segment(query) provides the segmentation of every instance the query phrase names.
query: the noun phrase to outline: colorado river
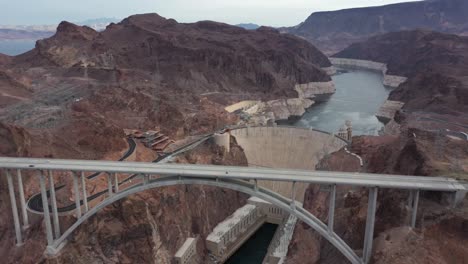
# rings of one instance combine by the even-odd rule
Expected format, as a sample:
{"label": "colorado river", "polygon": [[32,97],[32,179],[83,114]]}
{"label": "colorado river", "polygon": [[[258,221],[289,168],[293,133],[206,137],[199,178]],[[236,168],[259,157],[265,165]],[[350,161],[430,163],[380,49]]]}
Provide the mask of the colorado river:
{"label": "colorado river", "polygon": [[270,242],[273,237],[277,227],[277,225],[267,223],[262,226],[249,240],[240,247],[238,251],[225,262],[227,264],[261,264],[263,260],[266,255],[268,248]]}
{"label": "colorado river", "polygon": [[295,123],[296,126],[313,128],[330,132],[336,133],[346,120],[351,120],[353,129],[353,135],[376,135],[383,125],[375,116],[380,107],[386,100],[391,90],[383,85],[383,77],[381,73],[362,70],[354,70],[340,73],[332,77],[336,87],[336,93],[325,100],[312,106],[304,115],[300,120]]}

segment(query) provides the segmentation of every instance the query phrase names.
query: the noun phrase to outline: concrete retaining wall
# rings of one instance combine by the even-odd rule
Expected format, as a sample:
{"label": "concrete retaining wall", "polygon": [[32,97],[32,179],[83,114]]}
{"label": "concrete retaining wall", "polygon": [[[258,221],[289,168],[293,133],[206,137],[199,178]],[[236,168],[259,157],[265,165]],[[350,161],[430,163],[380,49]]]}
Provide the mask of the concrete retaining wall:
{"label": "concrete retaining wall", "polygon": [[407,80],[407,78],[402,76],[391,75],[387,75],[387,64],[372,61],[362,60],[343,58],[329,58],[330,62],[335,66],[341,67],[345,67],[358,68],[378,71],[382,73],[384,77],[383,84],[390,87],[398,87],[399,85]]}

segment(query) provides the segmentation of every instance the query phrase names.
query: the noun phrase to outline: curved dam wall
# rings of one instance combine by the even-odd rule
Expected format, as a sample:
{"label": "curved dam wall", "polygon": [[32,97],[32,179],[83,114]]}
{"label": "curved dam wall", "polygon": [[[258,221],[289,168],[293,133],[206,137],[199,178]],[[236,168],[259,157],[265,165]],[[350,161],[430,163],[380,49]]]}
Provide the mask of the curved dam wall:
{"label": "curved dam wall", "polygon": [[[318,162],[326,155],[336,151],[347,145],[346,141],[328,133],[309,129],[290,127],[281,127],[250,127],[232,130],[231,135],[235,137],[239,145],[243,148],[249,164],[249,166],[256,167],[280,168],[293,169],[314,170]],[[269,189],[289,198],[292,198],[292,183],[269,181],[258,181],[259,185]],[[296,200],[302,203],[307,185],[302,183],[296,183]]]}
{"label": "curved dam wall", "polygon": [[407,80],[407,78],[402,76],[390,75],[387,74],[387,64],[372,61],[362,60],[343,58],[329,58],[330,62],[335,66],[342,67],[347,67],[365,69],[377,71],[381,71],[384,77],[383,84],[386,86],[397,88],[399,85]]}

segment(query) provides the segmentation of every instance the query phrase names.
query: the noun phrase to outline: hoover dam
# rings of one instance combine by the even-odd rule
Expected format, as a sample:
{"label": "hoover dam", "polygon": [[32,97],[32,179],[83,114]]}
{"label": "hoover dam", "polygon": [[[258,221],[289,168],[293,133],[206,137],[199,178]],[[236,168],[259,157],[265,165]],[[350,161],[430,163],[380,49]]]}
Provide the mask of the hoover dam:
{"label": "hoover dam", "polygon": [[[330,133],[311,129],[292,127],[250,127],[232,130],[231,134],[236,140],[239,145],[243,148],[250,167],[256,167],[292,169],[314,170],[317,164],[323,157],[336,151],[347,145],[345,140]],[[259,185],[274,191],[286,197],[292,198],[292,183],[267,181],[260,181]],[[307,184],[296,184],[296,199],[302,203]]]}

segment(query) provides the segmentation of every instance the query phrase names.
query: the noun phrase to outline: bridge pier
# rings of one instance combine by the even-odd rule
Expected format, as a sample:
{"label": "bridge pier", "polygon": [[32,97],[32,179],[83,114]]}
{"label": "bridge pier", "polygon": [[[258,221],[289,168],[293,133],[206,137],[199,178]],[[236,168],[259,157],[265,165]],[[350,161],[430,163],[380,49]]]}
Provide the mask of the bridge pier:
{"label": "bridge pier", "polygon": [[29,220],[26,205],[24,191],[22,177],[21,170],[19,169],[17,169],[17,180],[19,189],[20,203],[22,212],[23,222],[23,230],[29,228]]}
{"label": "bridge pier", "polygon": [[329,204],[328,223],[328,230],[330,234],[334,232],[334,219],[335,211],[336,193],[336,185],[331,185],[330,187]]}
{"label": "bridge pier", "polygon": [[49,176],[49,184],[51,201],[52,209],[52,213],[54,228],[55,235],[55,239],[59,238],[61,234],[60,232],[60,228],[58,216],[57,206],[55,190],[54,184],[53,173],[50,169],[48,172]]}
{"label": "bridge pier", "polygon": [[83,195],[83,200],[85,213],[88,212],[89,209],[88,204],[88,199],[86,185],[85,177],[84,172],[81,172],[81,180]]}
{"label": "bridge pier", "polygon": [[296,196],[296,181],[293,181],[292,186],[291,202],[291,207],[294,211],[295,210],[296,202],[295,200]]}
{"label": "bridge pier", "polygon": [[148,184],[150,180],[150,176],[148,174],[144,174],[142,175],[143,177],[143,181],[144,185]]}
{"label": "bridge pier", "polygon": [[16,245],[19,246],[23,245],[21,229],[19,219],[18,211],[16,203],[16,197],[15,197],[13,181],[11,174],[9,170],[6,170],[7,179],[12,210],[14,223],[16,238]]}
{"label": "bridge pier", "polygon": [[108,194],[110,198],[113,194],[113,189],[112,191],[113,186],[112,181],[112,175],[111,173],[107,173],[108,190]]}
{"label": "bridge pier", "polygon": [[114,178],[114,186],[115,184],[114,188],[114,191],[115,193],[119,192],[119,182],[118,178],[117,173],[115,173],[113,174]]}
{"label": "bridge pier", "polygon": [[418,190],[412,190],[411,193],[410,197],[411,197],[411,219],[411,228],[415,228],[416,227],[417,213],[419,201],[419,197],[420,191]]}
{"label": "bridge pier", "polygon": [[80,193],[78,183],[78,176],[76,172],[74,172],[73,175],[73,183],[75,195],[75,199],[76,211],[77,218],[80,218],[82,214],[81,213]]}
{"label": "bridge pier", "polygon": [[41,171],[38,171],[39,180],[41,192],[42,203],[43,207],[44,217],[46,229],[46,234],[48,246],[52,246],[54,241],[52,232],[52,228],[50,218],[49,208],[47,194],[45,183],[45,178]]}
{"label": "bridge pier", "polygon": [[372,253],[373,239],[374,232],[375,218],[377,201],[378,187],[374,187],[369,189],[368,207],[367,214],[365,234],[364,242],[363,257],[363,263],[368,264],[371,258]]}

